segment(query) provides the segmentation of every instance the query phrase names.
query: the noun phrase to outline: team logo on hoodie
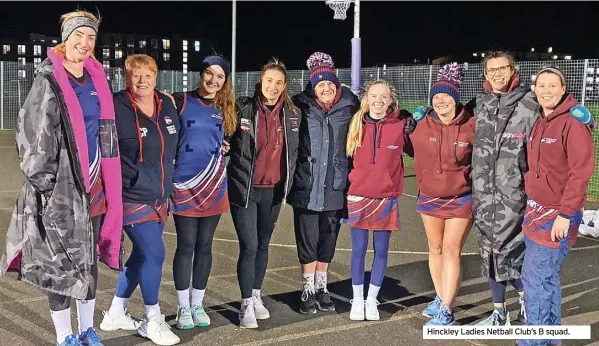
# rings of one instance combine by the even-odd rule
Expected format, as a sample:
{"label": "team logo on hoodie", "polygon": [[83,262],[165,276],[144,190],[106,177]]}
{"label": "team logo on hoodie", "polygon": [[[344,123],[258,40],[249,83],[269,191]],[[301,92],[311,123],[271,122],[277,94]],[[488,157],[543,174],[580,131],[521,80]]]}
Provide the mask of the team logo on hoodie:
{"label": "team logo on hoodie", "polygon": [[554,138],[542,138],[541,141],[541,143],[551,144],[556,142],[558,140]]}
{"label": "team logo on hoodie", "polygon": [[164,119],[164,120],[167,126],[168,125],[172,125],[172,119],[170,117],[166,116]]}

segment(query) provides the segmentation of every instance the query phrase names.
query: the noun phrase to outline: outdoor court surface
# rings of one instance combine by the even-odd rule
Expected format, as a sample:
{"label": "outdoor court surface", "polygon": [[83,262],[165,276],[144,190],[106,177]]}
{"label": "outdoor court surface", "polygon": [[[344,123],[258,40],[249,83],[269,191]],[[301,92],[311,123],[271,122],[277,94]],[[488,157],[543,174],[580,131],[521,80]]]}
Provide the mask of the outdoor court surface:
{"label": "outdoor court surface", "polygon": [[[257,330],[243,330],[236,326],[240,295],[236,277],[236,265],[238,250],[236,235],[229,215],[224,215],[216,232],[213,248],[213,266],[207,290],[205,304],[212,321],[211,326],[187,331],[173,330],[181,337],[181,344],[192,345],[343,345],[452,345],[515,345],[513,340],[465,340],[439,341],[422,339],[422,327],[426,320],[419,315],[423,308],[434,296],[432,283],[428,271],[426,238],[419,215],[415,213],[416,184],[412,172],[407,171],[405,193],[401,200],[402,231],[393,234],[386,277],[379,295],[381,322],[355,322],[349,320],[349,301],[352,297],[350,274],[350,239],[347,227],[342,227],[334,260],[330,268],[329,288],[335,299],[337,311],[333,313],[318,313],[314,315],[302,315],[297,312],[300,295],[301,279],[292,227],[292,209],[288,206],[282,211],[272,239],[268,270],[263,288],[264,300],[271,313],[271,319],[260,322]],[[563,308],[564,324],[592,325],[592,340],[565,341],[563,345],[599,345],[599,241],[581,237],[562,265]],[[46,295],[36,288],[15,280],[16,275],[12,273],[0,279],[0,345],[55,345],[55,340]],[[492,305],[487,281],[480,277],[480,263],[475,235],[472,231],[463,250],[463,286],[456,301],[457,324],[471,324],[489,314]],[[15,150],[14,132],[0,132],[0,244],[4,245],[5,232],[22,179]],[[167,251],[167,259],[164,265],[160,299],[161,308],[168,320],[173,320],[177,310],[177,298],[172,279],[172,260],[177,242],[173,224],[170,220],[164,235]],[[96,309],[96,326],[100,323],[103,309],[108,309],[114,291],[117,273],[101,265]],[[105,345],[153,345],[150,341],[140,337],[134,332],[116,332],[108,333],[99,331]],[[143,306],[138,289],[131,300],[129,309],[134,317],[143,317]],[[508,303],[514,320],[518,308],[516,292],[509,290]],[[372,264],[372,251],[367,254],[367,269]],[[73,303],[73,324],[76,329],[76,310]]]}

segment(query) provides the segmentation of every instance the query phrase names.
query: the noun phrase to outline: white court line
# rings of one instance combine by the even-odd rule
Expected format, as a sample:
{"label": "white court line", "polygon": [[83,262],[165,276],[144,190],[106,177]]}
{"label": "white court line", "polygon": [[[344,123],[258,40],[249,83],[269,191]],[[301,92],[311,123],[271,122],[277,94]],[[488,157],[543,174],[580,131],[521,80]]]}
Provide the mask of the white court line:
{"label": "white court line", "polygon": [[[411,251],[393,250],[389,250],[388,253],[391,254],[397,254],[420,255],[427,255],[430,253],[426,251]],[[599,248],[599,245],[591,245],[593,246],[576,247],[569,251],[577,251],[593,249]],[[284,244],[270,243],[269,246],[281,247],[286,248],[296,249],[296,245],[290,244]],[[214,241],[217,241],[231,243],[238,243],[238,240],[232,239],[217,238],[213,238]],[[464,252],[461,256],[472,256],[479,255],[479,252]],[[347,252],[351,252],[353,249],[341,248],[336,248],[335,251]],[[176,233],[168,232],[162,232],[165,234],[173,236],[176,236]],[[371,253],[375,252],[372,250],[367,250],[367,252]]]}
{"label": "white court line", "polygon": [[[391,254],[400,254],[423,255],[428,255],[428,252],[420,251],[409,251],[393,250],[389,250],[388,253]],[[269,246],[288,248],[296,249],[296,245],[290,244],[284,244],[270,243]],[[214,241],[218,241],[232,243],[238,243],[238,240],[230,239],[217,238],[213,238]],[[353,251],[351,249],[343,248],[336,248],[335,251],[349,252]],[[462,253],[463,257],[464,256],[480,255],[478,252],[473,252],[471,253]],[[168,232],[163,232],[164,234],[176,236],[176,233]],[[368,250],[366,251],[372,253],[374,250]]]}
{"label": "white court line", "polygon": [[[2,301],[1,300],[0,305],[8,304],[21,303],[27,303],[46,300],[49,296],[45,295],[44,296],[40,296],[18,299]],[[284,271],[299,268],[295,264],[294,266],[290,266],[267,269],[267,273],[274,273],[280,271]],[[230,274],[210,275],[210,279],[223,279],[237,277],[237,273]],[[96,294],[108,294],[112,295],[116,288],[111,288],[109,289],[101,290],[97,290]],[[174,286],[174,280],[170,280],[168,281],[162,281],[160,286]],[[34,287],[36,286],[30,285]],[[238,310],[235,312],[239,312]]]}

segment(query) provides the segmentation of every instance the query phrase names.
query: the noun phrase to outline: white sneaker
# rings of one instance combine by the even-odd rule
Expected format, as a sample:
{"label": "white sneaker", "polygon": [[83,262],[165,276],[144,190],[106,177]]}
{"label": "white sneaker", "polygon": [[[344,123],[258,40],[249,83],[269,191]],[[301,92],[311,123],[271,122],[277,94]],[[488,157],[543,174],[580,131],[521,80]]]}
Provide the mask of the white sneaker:
{"label": "white sneaker", "polygon": [[158,345],[164,346],[168,346],[177,344],[180,342],[180,338],[175,334],[171,330],[170,326],[165,322],[165,315],[161,315],[153,318],[149,320],[144,319],[141,324],[137,332],[142,336],[149,339],[154,343]]}
{"label": "white sneaker", "polygon": [[201,327],[205,327],[210,325],[210,319],[208,315],[206,313],[204,309],[202,304],[196,304],[198,305],[194,305],[191,309],[191,313],[193,318],[193,324],[196,326]]}
{"label": "white sneaker", "polygon": [[351,309],[349,318],[352,320],[357,321],[361,321],[365,320],[365,302],[363,298],[354,298],[354,299],[350,301],[351,305]]}
{"label": "white sneaker", "polygon": [[258,328],[258,326],[255,314],[253,301],[252,297],[248,299],[243,299],[242,302],[240,311],[239,315],[240,325],[241,328]]}
{"label": "white sneaker", "polygon": [[365,305],[365,316],[366,320],[374,321],[378,321],[380,318],[379,312],[377,306],[379,303],[376,299],[368,297],[366,300]]}
{"label": "white sneaker", "polygon": [[125,310],[123,314],[116,316],[111,315],[108,311],[103,311],[103,319],[100,325],[100,329],[103,331],[111,331],[124,330],[131,331],[136,330],[140,327],[140,322],[136,320]]}
{"label": "white sneaker", "polygon": [[270,318],[270,316],[269,312],[264,305],[264,304],[259,294],[252,294],[252,299],[254,307],[254,311],[256,320],[264,320]]}
{"label": "white sneaker", "polygon": [[189,307],[184,307],[178,309],[176,321],[177,321],[177,325],[176,323],[178,329],[193,329],[194,327],[194,322],[192,317],[191,310]]}

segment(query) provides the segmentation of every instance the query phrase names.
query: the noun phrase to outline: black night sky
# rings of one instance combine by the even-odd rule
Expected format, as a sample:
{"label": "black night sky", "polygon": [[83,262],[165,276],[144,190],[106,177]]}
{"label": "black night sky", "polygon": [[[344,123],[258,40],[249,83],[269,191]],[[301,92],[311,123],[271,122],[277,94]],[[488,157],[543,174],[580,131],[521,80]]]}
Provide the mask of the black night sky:
{"label": "black night sky", "polygon": [[[411,62],[417,57],[420,61],[445,55],[457,54],[462,55],[489,49],[508,49],[514,51],[530,51],[531,46],[544,51],[551,45],[556,54],[570,53],[576,58],[599,58],[599,2],[429,2],[361,1],[362,67]],[[176,34],[190,38],[206,38],[212,41],[220,53],[229,58],[231,53],[232,2],[61,2],[4,2],[0,4],[0,39],[27,39],[30,32],[59,36],[58,20],[61,14],[73,10],[78,5],[93,12],[98,8],[102,16],[100,31],[168,36]],[[256,70],[272,56],[280,57],[291,69],[304,69],[307,57],[314,51],[321,50],[330,53],[338,67],[349,67],[351,54],[350,40],[353,34],[353,11],[349,11],[347,21],[333,21],[333,13],[323,1],[285,2],[281,1],[237,1],[237,71]]]}

